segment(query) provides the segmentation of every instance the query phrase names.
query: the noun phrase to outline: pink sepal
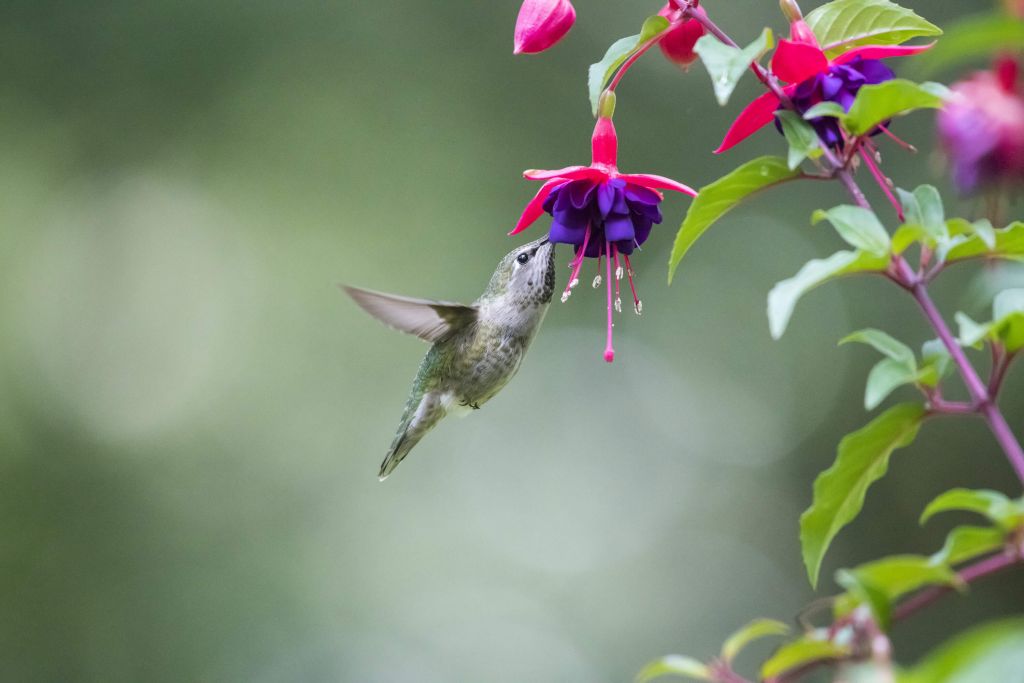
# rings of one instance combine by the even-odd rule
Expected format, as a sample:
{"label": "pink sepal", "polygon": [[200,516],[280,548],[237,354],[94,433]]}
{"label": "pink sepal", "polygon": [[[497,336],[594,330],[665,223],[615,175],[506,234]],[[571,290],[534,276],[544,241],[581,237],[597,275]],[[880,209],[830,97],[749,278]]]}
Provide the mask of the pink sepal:
{"label": "pink sepal", "polygon": [[530,170],[524,171],[523,176],[528,179],[533,180],[547,180],[555,178],[567,180],[574,180],[586,178],[596,178],[608,176],[604,171],[588,166],[571,166],[560,169],[550,170]]}
{"label": "pink sepal", "polygon": [[744,109],[733,123],[724,138],[719,148],[715,150],[715,154],[724,152],[737,144],[773,120],[775,111],[779,105],[779,100],[772,92],[766,92],[754,100]]}
{"label": "pink sepal", "polygon": [[618,177],[630,183],[652,190],[658,190],[667,189],[672,190],[686,194],[690,196],[696,196],[697,192],[688,186],[666,177],[652,174],[619,174]]}
{"label": "pink sepal", "polygon": [[564,181],[562,178],[555,178],[544,183],[535,195],[526,206],[513,230],[508,233],[511,236],[519,233],[527,228],[543,214],[543,204],[551,192],[553,188]]}
{"label": "pink sepal", "polygon": [[856,47],[838,56],[832,60],[832,64],[842,64],[859,57],[866,59],[879,59],[917,54],[927,50],[934,46],[935,42],[924,45],[912,46],[900,45],[888,46],[868,45]]}
{"label": "pink sepal", "polygon": [[576,17],[575,9],[569,0],[524,0],[518,15],[514,35],[514,54],[541,52],[551,47],[565,36],[574,24]]}
{"label": "pink sepal", "polygon": [[804,43],[781,39],[771,61],[771,69],[776,76],[789,83],[799,83],[828,69],[828,61],[823,52],[815,46]]}

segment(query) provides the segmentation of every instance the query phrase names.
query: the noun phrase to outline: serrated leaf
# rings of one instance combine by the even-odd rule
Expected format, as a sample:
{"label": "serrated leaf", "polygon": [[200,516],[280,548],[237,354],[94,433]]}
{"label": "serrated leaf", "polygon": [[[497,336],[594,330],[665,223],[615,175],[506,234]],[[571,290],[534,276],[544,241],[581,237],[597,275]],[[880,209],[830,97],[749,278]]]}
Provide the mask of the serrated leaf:
{"label": "serrated leaf", "polygon": [[663,676],[671,676],[687,678],[697,680],[712,681],[713,677],[708,667],[703,663],[693,658],[679,655],[670,655],[648,663],[638,674],[635,679],[636,683],[644,683]]}
{"label": "serrated leaf", "polygon": [[653,15],[644,20],[640,34],[619,39],[610,46],[601,60],[591,65],[588,71],[588,89],[593,115],[597,116],[601,93],[617,69],[635,52],[645,43],[664,31],[669,25],[669,21],[664,17],[657,15]]}
{"label": "serrated leaf", "polygon": [[788,167],[792,170],[798,168],[804,159],[820,153],[819,139],[816,132],[806,121],[793,111],[785,110],[779,110],[774,114],[780,123],[784,135],[789,145],[788,156]]}
{"label": "serrated leaf", "polygon": [[838,645],[830,641],[813,639],[809,637],[804,637],[783,645],[763,664],[760,672],[763,679],[768,679],[779,675],[785,672],[813,662],[842,658],[850,654],[849,648]]}
{"label": "serrated leaf", "polygon": [[923,525],[933,516],[941,512],[952,511],[963,511],[979,513],[999,525],[1011,519],[1015,511],[1013,503],[1006,495],[994,490],[975,490],[963,488],[956,488],[939,495],[928,504],[922,514],[919,521]]}
{"label": "serrated leaf", "polygon": [[812,106],[803,113],[803,118],[808,121],[820,117],[845,118],[846,110],[838,103],[826,100],[818,103]]}
{"label": "serrated leaf", "polygon": [[846,205],[840,205],[826,211],[817,209],[812,216],[812,223],[817,223],[824,219],[829,221],[844,240],[857,249],[879,256],[883,256],[889,253],[891,242],[889,235],[877,217],[872,211],[858,206]]}
{"label": "serrated leaf", "polygon": [[994,230],[994,247],[987,244],[985,237],[976,234],[965,242],[950,250],[946,256],[946,262],[951,263],[967,259],[986,256],[1018,261],[1024,261],[1024,222],[1017,221],[1003,228]]}
{"label": "serrated leaf", "polygon": [[888,257],[881,257],[859,251],[840,251],[824,259],[817,259],[807,262],[794,277],[778,282],[769,293],[767,310],[771,335],[774,339],[780,339],[787,327],[796,304],[802,296],[823,283],[842,276],[859,273],[884,271],[889,261]]}
{"label": "serrated leaf", "polygon": [[1001,548],[1005,541],[1005,532],[997,528],[962,525],[957,527],[950,531],[942,548],[931,557],[934,562],[950,565],[955,565],[988,554]]}
{"label": "serrated leaf", "polygon": [[669,263],[669,283],[671,283],[676,268],[688,251],[700,236],[718,220],[748,196],[758,191],[800,176],[800,172],[789,169],[785,160],[777,157],[767,156],[750,161],[701,189],[689,208],[676,237]]}
{"label": "serrated leaf", "polygon": [[909,10],[886,0],[836,0],[817,8],[806,15],[805,20],[811,28],[828,55],[833,57],[857,45],[868,44],[882,45],[899,44],[915,37],[942,35],[942,30]]}
{"label": "serrated leaf", "polygon": [[787,635],[790,629],[788,625],[776,620],[762,618],[753,620],[731,635],[725,642],[721,651],[722,661],[729,662],[745,647],[751,642],[765,637],[777,635]]}
{"label": "serrated leaf", "polygon": [[912,64],[915,73],[924,76],[933,74],[953,65],[974,61],[979,58],[990,59],[991,55],[1003,52],[1019,52],[1024,50],[1024,22],[1011,20],[1004,12],[974,14],[953,23],[947,24],[943,38],[931,49],[915,57]]}
{"label": "serrated leaf", "polygon": [[976,627],[944,644],[903,675],[900,683],[1016,683],[1022,680],[1021,673],[1024,669],[1024,618],[1012,618]]}
{"label": "serrated leaf", "polygon": [[854,101],[843,120],[844,127],[852,134],[858,136],[867,134],[880,124],[897,116],[904,115],[919,109],[939,109],[943,104],[948,90],[940,84],[934,83],[917,84],[903,79],[893,79],[879,84],[863,86],[858,92]]}
{"label": "serrated leaf", "polygon": [[908,367],[905,363],[887,358],[878,362],[870,371],[867,379],[864,402],[866,410],[871,411],[883,402],[895,389],[908,384],[916,384],[918,377],[916,369]]}
{"label": "serrated leaf", "polygon": [[816,586],[822,560],[831,542],[840,530],[855,518],[861,509],[868,488],[886,473],[890,456],[896,449],[907,446],[915,439],[925,414],[925,408],[918,404],[899,404],[887,410],[863,428],[844,437],[839,446],[836,460],[830,468],[819,475],[814,484],[813,502],[800,518],[800,536],[803,558],[812,586]]}
{"label": "serrated leaf", "polygon": [[727,45],[711,34],[704,35],[695,43],[694,52],[699,55],[709,74],[718,103],[722,106],[726,104],[740,79],[749,68],[751,64],[765,54],[773,45],[772,31],[765,27],[759,37],[749,45],[741,49]]}
{"label": "serrated leaf", "polygon": [[850,334],[840,340],[839,345],[844,345],[848,343],[860,343],[868,345],[889,358],[901,362],[911,368],[916,368],[915,356],[911,348],[883,331],[872,328],[866,328]]}

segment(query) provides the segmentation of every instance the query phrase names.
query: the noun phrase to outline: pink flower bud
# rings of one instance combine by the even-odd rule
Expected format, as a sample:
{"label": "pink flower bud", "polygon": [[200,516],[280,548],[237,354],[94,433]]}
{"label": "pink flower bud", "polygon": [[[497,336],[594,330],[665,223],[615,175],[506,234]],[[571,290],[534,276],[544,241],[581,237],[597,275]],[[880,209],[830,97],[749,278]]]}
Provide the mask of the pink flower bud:
{"label": "pink flower bud", "polygon": [[575,9],[569,0],[524,0],[519,11],[514,34],[514,54],[531,54],[541,52],[551,47],[564,37],[574,24],[576,16]]}
{"label": "pink flower bud", "polygon": [[[675,64],[684,69],[694,62],[698,57],[693,48],[698,39],[706,33],[705,27],[696,19],[687,19],[672,26],[664,35],[659,42],[659,47],[666,58]],[[671,20],[678,11],[670,1],[658,14]],[[705,17],[704,8],[696,7],[693,12]]]}
{"label": "pink flower bud", "polygon": [[790,37],[793,42],[810,45],[815,47],[819,47],[818,41],[812,30],[806,22],[801,19],[791,23],[790,30]]}

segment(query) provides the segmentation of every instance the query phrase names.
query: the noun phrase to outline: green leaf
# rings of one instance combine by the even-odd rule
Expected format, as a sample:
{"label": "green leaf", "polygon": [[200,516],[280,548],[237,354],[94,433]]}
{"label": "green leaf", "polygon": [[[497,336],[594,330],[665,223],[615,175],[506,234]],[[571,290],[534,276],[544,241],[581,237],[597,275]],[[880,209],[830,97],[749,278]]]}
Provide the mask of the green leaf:
{"label": "green leaf", "polygon": [[973,222],[968,221],[962,218],[954,218],[946,221],[947,230],[951,236],[964,236],[969,238],[976,235],[985,245],[990,250],[996,249],[996,232],[989,219],[983,219]]}
{"label": "green leaf", "polygon": [[829,57],[833,57],[857,45],[868,44],[884,45],[899,44],[915,37],[942,35],[942,30],[909,10],[886,0],[836,0],[819,7],[808,14],[805,19],[826,51]]}
{"label": "green leaf", "polygon": [[929,185],[923,185],[916,188],[912,193],[900,188],[895,189],[902,205],[906,223],[900,228],[925,234],[928,240],[918,239],[933,247],[948,240],[950,235],[945,221],[943,204],[937,189]]}
{"label": "green leaf", "polygon": [[798,177],[800,172],[789,169],[785,160],[777,157],[765,156],[746,163],[725,176],[700,189],[698,195],[692,202],[676,237],[669,263],[669,284],[678,265],[691,247],[707,229],[749,195],[766,188]]}
{"label": "green leaf", "polygon": [[844,118],[846,114],[846,110],[840,104],[825,100],[814,105],[804,112],[803,117],[807,121],[821,117]]}
{"label": "green leaf", "polygon": [[850,343],[860,343],[868,345],[889,358],[903,363],[909,367],[916,367],[915,357],[911,348],[883,331],[871,328],[867,328],[854,332],[840,340],[839,345]]}
{"label": "green leaf", "polygon": [[768,314],[770,331],[773,338],[778,340],[783,335],[791,317],[796,304],[802,296],[821,284],[844,275],[868,272],[880,272],[885,270],[889,261],[888,256],[882,257],[859,251],[839,251],[827,258],[811,260],[804,265],[796,275],[775,285],[768,295]]}
{"label": "green leaf", "polygon": [[661,676],[674,676],[707,681],[714,680],[710,670],[705,664],[693,658],[677,655],[670,655],[651,662],[644,667],[636,677],[636,683],[645,683]]}
{"label": "green leaf", "polygon": [[788,158],[788,167],[792,170],[798,168],[804,159],[821,155],[821,151],[817,134],[811,126],[802,118],[794,112],[786,110],[779,110],[774,114],[780,123],[784,135],[789,145]]}
{"label": "green leaf", "polygon": [[942,341],[938,339],[926,341],[922,346],[922,365],[919,375],[919,382],[925,386],[934,387],[951,373],[953,367],[952,360],[948,350]]}
{"label": "green leaf", "polygon": [[959,341],[961,345],[971,347],[979,346],[984,339],[1003,345],[1008,352],[1015,353],[1024,347],[1024,289],[1008,289],[1000,292],[995,296],[993,307],[994,320],[987,323],[977,323],[960,311],[954,316],[959,326]]}
{"label": "green leaf", "polygon": [[870,371],[867,379],[864,402],[866,410],[871,411],[883,402],[895,389],[908,384],[916,384],[918,380],[918,374],[915,368],[910,368],[904,363],[889,358],[879,361]]}
{"label": "green leaf", "polygon": [[804,637],[785,644],[778,649],[775,654],[764,663],[760,672],[763,679],[775,677],[785,672],[813,662],[842,658],[850,654],[849,648],[838,645],[830,641],[814,639],[810,637]]}
{"label": "green leaf", "polygon": [[943,645],[906,673],[901,679],[901,683],[1020,683],[1024,669],[1024,618],[1012,618],[977,627],[957,637]]}
{"label": "green leaf", "polygon": [[802,554],[812,586],[816,586],[822,560],[831,542],[842,527],[854,519],[861,509],[868,488],[886,473],[890,455],[897,449],[908,445],[915,439],[925,414],[925,408],[918,404],[899,404],[887,410],[861,429],[844,437],[839,445],[837,459],[831,467],[819,475],[814,484],[813,502],[800,518]]}
{"label": "green leaf", "polygon": [[946,262],[950,263],[972,258],[986,256],[1018,261],[1024,261],[1024,222],[1017,221],[1003,228],[994,230],[994,247],[990,246],[990,242],[984,235],[976,234],[961,244],[951,249],[946,256]]}
{"label": "green leaf", "polygon": [[593,115],[597,116],[600,97],[607,84],[617,69],[635,52],[645,43],[664,31],[669,26],[669,22],[664,16],[652,15],[646,19],[642,26],[641,33],[636,35],[623,38],[615,42],[609,47],[601,61],[590,65],[588,73],[588,89]]}
{"label": "green leaf", "polygon": [[694,46],[694,51],[699,55],[709,74],[718,103],[722,106],[726,104],[740,79],[752,64],[773,47],[773,39],[771,30],[765,27],[759,37],[749,45],[742,49],[726,45],[713,35],[708,34],[700,38]]}
{"label": "green leaf", "polygon": [[866,604],[870,609],[877,623],[882,629],[887,631],[891,622],[892,601],[884,590],[867,582],[860,576],[849,570],[843,570],[837,571],[836,582],[848,591],[848,596],[841,596],[835,603],[835,610],[838,616],[844,616],[850,612],[859,604]]}
{"label": "green leaf", "polygon": [[853,247],[878,256],[884,256],[889,253],[891,242],[889,234],[873,212],[862,207],[849,205],[839,205],[827,211],[816,210],[812,216],[812,223],[816,223],[826,219],[832,224],[841,237]]}
{"label": "green leaf", "polygon": [[753,620],[731,635],[724,644],[721,651],[721,657],[723,661],[730,662],[745,646],[754,641],[765,637],[777,635],[786,635],[790,631],[788,624],[775,620],[762,618]]}
{"label": "green leaf", "polygon": [[942,548],[931,557],[934,562],[950,565],[958,564],[992,552],[1001,548],[1005,541],[1005,532],[997,528],[961,525],[955,528],[949,533]]}
{"label": "green leaf", "polygon": [[936,73],[948,67],[983,58],[987,60],[994,54],[1002,52],[1018,52],[1024,50],[1024,22],[1011,20],[1003,11],[971,15],[947,26],[943,39],[931,49],[915,57],[912,64],[915,72],[923,76]]}
{"label": "green leaf", "polygon": [[895,254],[901,254],[913,244],[918,243],[926,244],[930,247],[935,247],[935,241],[922,226],[915,224],[903,224],[897,228],[896,232],[892,235],[892,252]]}
{"label": "green leaf", "polygon": [[1015,512],[1014,503],[1005,495],[995,490],[976,490],[961,488],[956,488],[939,495],[928,504],[922,514],[919,521],[923,525],[933,516],[941,512],[952,511],[963,511],[979,513],[997,524],[1003,524],[1011,520]]}
{"label": "green leaf", "polygon": [[915,555],[902,555],[888,557],[861,565],[849,571],[861,581],[883,591],[890,601],[926,586],[933,585],[956,586],[962,583],[957,574],[947,565],[937,562],[931,557]]}
{"label": "green leaf", "polygon": [[938,109],[942,106],[948,90],[942,85],[935,83],[918,84],[902,79],[894,79],[879,84],[863,86],[858,92],[854,101],[843,120],[844,127],[852,134],[858,136],[867,134],[884,121],[920,109]]}

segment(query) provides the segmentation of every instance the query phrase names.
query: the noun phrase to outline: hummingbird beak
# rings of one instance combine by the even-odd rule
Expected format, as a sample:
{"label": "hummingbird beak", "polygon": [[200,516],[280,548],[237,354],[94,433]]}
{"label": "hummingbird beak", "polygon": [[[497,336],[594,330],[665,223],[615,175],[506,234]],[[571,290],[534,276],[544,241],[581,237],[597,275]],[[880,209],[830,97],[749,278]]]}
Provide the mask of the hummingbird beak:
{"label": "hummingbird beak", "polygon": [[549,244],[549,238],[544,238],[539,244],[539,246],[543,246]]}

